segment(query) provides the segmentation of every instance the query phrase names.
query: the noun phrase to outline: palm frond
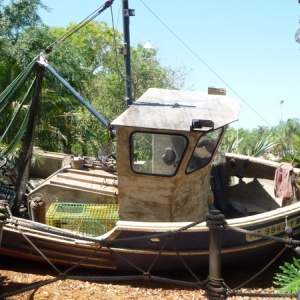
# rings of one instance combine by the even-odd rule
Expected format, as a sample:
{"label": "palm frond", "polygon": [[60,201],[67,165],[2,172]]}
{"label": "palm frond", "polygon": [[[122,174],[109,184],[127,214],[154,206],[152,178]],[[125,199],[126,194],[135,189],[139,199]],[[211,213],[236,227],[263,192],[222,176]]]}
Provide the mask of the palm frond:
{"label": "palm frond", "polygon": [[264,137],[259,141],[256,144],[253,150],[252,156],[256,157],[261,155],[268,151],[273,147],[279,145],[277,144],[279,143],[270,141],[271,137],[271,134],[266,137],[264,139]]}
{"label": "palm frond", "polygon": [[243,139],[243,138],[238,139],[236,136],[232,141],[231,143],[226,145],[224,151],[227,153],[235,153],[236,150]]}

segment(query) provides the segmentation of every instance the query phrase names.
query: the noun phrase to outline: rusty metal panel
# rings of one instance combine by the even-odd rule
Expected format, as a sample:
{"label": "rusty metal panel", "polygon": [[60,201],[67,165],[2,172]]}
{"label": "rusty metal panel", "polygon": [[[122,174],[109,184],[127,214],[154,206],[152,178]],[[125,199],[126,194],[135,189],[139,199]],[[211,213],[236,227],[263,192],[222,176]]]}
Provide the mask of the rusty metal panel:
{"label": "rusty metal panel", "polygon": [[112,122],[113,125],[120,126],[129,126],[153,129],[157,128],[162,129],[184,131],[190,131],[190,127],[193,119],[211,120],[214,124],[214,129],[238,120],[238,116],[240,108],[240,103],[232,98],[224,95],[213,95],[202,92],[186,91],[159,89],[151,88],[137,100],[138,101]]}

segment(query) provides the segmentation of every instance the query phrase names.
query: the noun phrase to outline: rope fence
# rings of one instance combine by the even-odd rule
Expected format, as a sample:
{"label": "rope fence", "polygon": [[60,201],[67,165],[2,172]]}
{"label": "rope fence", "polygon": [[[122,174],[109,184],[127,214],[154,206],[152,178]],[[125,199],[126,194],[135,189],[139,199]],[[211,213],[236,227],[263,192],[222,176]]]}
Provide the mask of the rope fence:
{"label": "rope fence", "polygon": [[[298,294],[258,293],[247,293],[238,291],[240,288],[265,270],[275,259],[270,262],[263,270],[246,282],[234,289],[228,287],[222,278],[217,278],[209,274],[205,280],[200,280],[184,261],[176,247],[175,243],[173,243],[173,250],[179,257],[187,271],[193,276],[194,281],[185,281],[155,276],[151,274],[151,270],[157,259],[164,251],[165,244],[164,242],[157,256],[148,270],[143,270],[129,261],[119,253],[115,251],[113,247],[117,247],[118,243],[125,242],[132,242],[140,240],[147,240],[155,238],[170,240],[177,234],[201,223],[206,222],[206,226],[209,228],[210,234],[215,230],[219,231],[230,230],[272,241],[285,244],[285,248],[278,255],[278,256],[287,248],[295,247],[300,245],[300,241],[290,238],[281,238],[239,228],[228,225],[223,214],[218,211],[213,211],[207,214],[206,217],[181,228],[176,230],[171,230],[166,232],[133,238],[126,238],[115,240],[98,239],[70,233],[65,234],[62,232],[41,224],[33,224],[29,222],[23,221],[12,216],[8,204],[4,202],[0,202],[0,225],[3,224],[13,226],[44,259],[57,272],[57,276],[53,279],[35,283],[24,288],[6,294],[0,295],[0,299],[5,299],[11,296],[20,294],[55,282],[59,280],[77,280],[99,282],[128,281],[153,281],[183,286],[191,288],[205,290],[207,295],[208,299],[226,299],[227,297],[238,296],[244,297],[297,298]],[[64,272],[62,272],[32,243],[27,235],[29,231],[25,229],[32,229],[65,237],[75,239],[80,239],[98,244],[94,253],[104,247],[121,257],[135,268],[141,275],[107,276],[72,276],[67,274],[94,254],[92,253],[85,258]],[[291,236],[291,227],[286,227],[287,234]],[[0,243],[2,234],[0,226]]]}

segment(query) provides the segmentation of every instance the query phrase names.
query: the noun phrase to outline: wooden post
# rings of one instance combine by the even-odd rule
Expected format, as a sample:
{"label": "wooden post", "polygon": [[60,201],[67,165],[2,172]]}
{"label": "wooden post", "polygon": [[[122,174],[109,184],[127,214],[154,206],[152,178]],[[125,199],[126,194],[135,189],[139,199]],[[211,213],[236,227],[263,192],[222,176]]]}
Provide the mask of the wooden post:
{"label": "wooden post", "polygon": [[2,238],[3,232],[3,228],[7,218],[6,214],[6,210],[5,205],[8,203],[4,200],[0,200],[0,249],[1,247]]}
{"label": "wooden post", "polygon": [[[209,234],[209,276],[216,279],[221,279],[221,230],[213,228],[210,227]],[[221,212],[217,210],[212,210],[210,213],[213,215],[217,215]]]}
{"label": "wooden post", "polygon": [[[221,277],[221,227],[224,223],[224,216],[217,210],[211,210],[209,214],[207,214],[207,225],[209,228],[209,273],[207,287],[207,293],[208,299],[224,299],[225,293],[223,286],[223,281]],[[220,229],[217,228],[220,227]]]}

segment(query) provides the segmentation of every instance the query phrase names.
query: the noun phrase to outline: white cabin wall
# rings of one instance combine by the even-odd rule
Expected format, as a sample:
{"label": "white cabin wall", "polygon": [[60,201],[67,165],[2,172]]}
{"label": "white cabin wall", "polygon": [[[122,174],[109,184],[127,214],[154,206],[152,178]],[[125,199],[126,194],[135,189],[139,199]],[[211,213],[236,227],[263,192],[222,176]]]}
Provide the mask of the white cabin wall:
{"label": "white cabin wall", "polygon": [[171,201],[174,189],[174,182],[167,178],[155,176],[137,174],[132,171],[130,165],[129,137],[132,129],[128,127],[117,128],[117,161],[122,161],[122,163],[118,165],[119,209],[120,220],[141,221],[170,221]]}
{"label": "white cabin wall", "polygon": [[119,210],[120,220],[156,222],[185,221],[194,221],[205,216],[208,210],[209,192],[210,167],[209,166],[190,174],[185,174],[185,169],[187,164],[201,133],[191,132],[185,133],[189,140],[189,145],[187,151],[189,154],[185,156],[182,162],[181,167],[176,175],[171,177],[156,176],[134,173],[130,167],[129,137],[134,128],[126,127],[121,127],[117,129],[117,151],[118,155],[117,160],[122,163],[118,164]]}
{"label": "white cabin wall", "polygon": [[182,163],[184,167],[180,171],[176,184],[176,188],[174,191],[171,212],[171,222],[178,222],[195,221],[205,216],[208,211],[209,192],[210,182],[210,171],[211,167],[209,166],[196,171],[189,174],[185,174],[185,170],[195,146],[202,133],[190,132],[185,133],[189,140],[189,145],[187,151],[190,155],[186,155]]}
{"label": "white cabin wall", "polygon": [[209,180],[210,176],[210,165],[204,168],[184,177],[179,180],[174,193],[171,214],[171,221],[175,222],[184,222],[188,221],[192,222],[197,220],[205,216],[208,211],[208,206],[211,199],[210,192],[210,184]]}

